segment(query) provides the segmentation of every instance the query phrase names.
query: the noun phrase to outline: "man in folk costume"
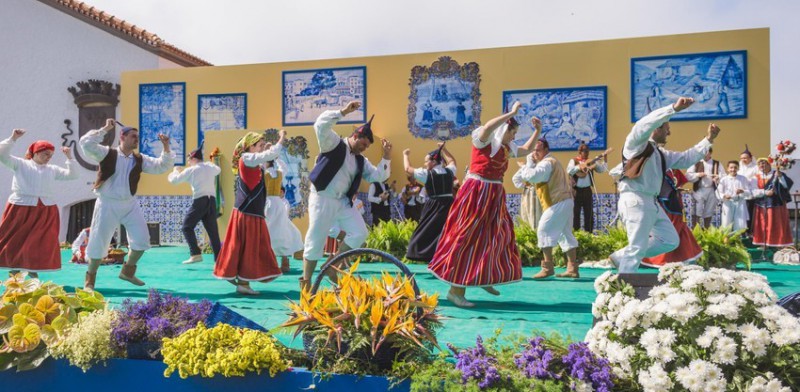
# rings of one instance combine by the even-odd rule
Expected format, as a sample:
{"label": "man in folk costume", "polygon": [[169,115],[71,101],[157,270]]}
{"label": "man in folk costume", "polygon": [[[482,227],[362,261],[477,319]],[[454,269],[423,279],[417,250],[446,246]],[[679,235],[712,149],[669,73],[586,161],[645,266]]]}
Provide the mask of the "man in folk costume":
{"label": "man in folk costume", "polygon": [[216,192],[216,178],[221,172],[220,167],[210,162],[203,162],[202,144],[188,155],[188,167],[181,172],[177,166],[167,178],[172,185],[187,182],[191,185],[193,201],[191,206],[185,215],[182,227],[182,231],[190,250],[190,258],[184,261],[183,264],[190,264],[202,261],[202,256],[195,233],[195,226],[201,221],[208,235],[213,252],[215,261],[217,260],[221,247],[217,223]]}
{"label": "man in folk costume", "polygon": [[611,254],[610,259],[622,273],[632,273],[636,272],[644,257],[651,257],[671,251],[679,245],[679,237],[673,225],[658,201],[658,197],[664,184],[667,169],[686,169],[701,160],[721,130],[714,124],[709,125],[706,137],[693,147],[681,152],[676,152],[658,148],[656,143],[665,143],[670,133],[669,119],[676,113],[687,108],[695,101],[691,98],[681,97],[674,104],[655,110],[637,121],[626,139],[622,154],[623,162],[609,173],[614,177],[620,178],[619,185],[620,198],[618,204],[618,213],[625,226],[628,237],[628,245]]}
{"label": "man in folk costume", "polygon": [[407,174],[408,182],[401,191],[401,195],[400,197],[404,205],[403,214],[406,220],[411,220],[418,223],[420,219],[425,199],[423,191],[424,189],[424,185],[420,184],[413,174]]}
{"label": "man in folk costume", "polygon": [[526,163],[522,163],[518,162],[519,168],[512,178],[512,182],[517,189],[522,189],[523,191],[521,198],[520,209],[520,219],[531,227],[534,228],[538,227],[539,221],[542,215],[542,209],[537,196],[534,185],[524,180],[522,176],[523,172],[526,168],[532,168],[535,166],[534,153],[526,155]]}
{"label": "man in folk costume", "polygon": [[104,127],[89,132],[80,138],[79,144],[85,155],[99,162],[98,174],[94,186],[94,192],[98,197],[94,208],[90,237],[86,252],[89,262],[84,285],[85,290],[94,290],[97,271],[102,259],[106,254],[108,245],[116,229],[121,225],[125,226],[130,246],[128,258],[118,277],[138,286],[146,284],[135,276],[138,261],[146,250],[150,248],[150,237],[143,213],[135,197],[141,174],[161,174],[167,172],[173,166],[175,155],[170,149],[169,137],[162,134],[158,135],[164,149],[158,159],[135,152],[139,145],[139,131],[135,128],[122,126],[119,145],[115,150],[101,144],[107,132],[113,130],[115,125],[115,119],[108,119]]}
{"label": "man in folk costume", "polygon": [[762,246],[775,247],[783,247],[792,246],[794,243],[790,225],[787,203],[791,198],[789,191],[793,185],[793,181],[781,171],[773,171],[768,158],[758,158],[758,165],[761,171],[756,176],[756,180],[752,190],[755,201],[755,205],[753,221],[753,244]]}
{"label": "man in folk costume", "polygon": [[348,138],[342,138],[331,129],[341,119],[361,107],[360,102],[352,101],[340,110],[329,110],[324,112],[317,118],[314,127],[320,149],[320,154],[309,177],[312,184],[309,202],[309,227],[305,238],[303,275],[300,279],[301,290],[309,287],[318,260],[322,258],[327,237],[332,226],[337,225],[347,234],[339,248],[340,252],[362,246],[368,234],[365,222],[356,210],[352,208],[352,197],[356,194],[362,179],[369,182],[385,182],[390,174],[390,161],[392,146],[388,140],[382,139],[383,159],[374,167],[362,154],[374,141],[373,131],[371,125],[372,119],[354,131]]}
{"label": "man in folk costume", "polygon": [[738,174],[739,164],[737,161],[729,161],[726,168],[728,174],[721,179],[716,191],[716,197],[720,200],[722,205],[721,222],[721,227],[729,227],[734,231],[742,230],[747,228],[748,213],[746,208],[746,198],[751,194],[750,183],[744,176]]}
{"label": "man in folk costume", "polygon": [[570,160],[567,168],[567,172],[571,178],[572,186],[574,193],[573,230],[580,230],[580,216],[582,210],[584,219],[583,230],[592,234],[594,227],[593,202],[594,172],[603,173],[607,171],[607,157],[603,154],[603,159],[587,166],[589,154],[589,147],[582,141],[578,148],[578,156]]}
{"label": "man in folk costume", "polygon": [[[759,171],[758,165],[754,159],[752,154],[749,150],[749,148],[746,143],[745,150],[740,154],[739,169],[738,173],[746,178],[751,185],[755,182],[756,175]],[[746,198],[746,208],[748,213],[747,222],[747,232],[748,236],[752,236],[752,228],[755,202],[753,198],[752,192],[749,192]]]}
{"label": "man in folk costume", "polygon": [[282,185],[285,173],[289,170],[286,164],[280,157],[266,163],[267,168],[265,174],[267,196],[265,213],[271,240],[272,251],[281,259],[281,270],[284,274],[290,271],[289,257],[303,250],[302,236],[299,230],[292,222],[289,215],[289,205],[285,198],[285,189]]}
{"label": "man in folk costume", "polygon": [[33,278],[38,277],[38,272],[60,270],[61,266],[60,248],[58,239],[60,224],[59,212],[55,200],[59,187],[57,181],[66,181],[76,179],[79,173],[73,167],[74,163],[69,146],[60,148],[67,158],[66,169],[49,163],[55,153],[55,146],[48,141],[40,140],[32,143],[28,148],[25,157],[21,158],[11,155],[11,151],[17,140],[25,134],[25,130],[15,128],[10,137],[0,142],[0,164],[13,171],[11,190],[0,224],[0,268],[11,268],[10,274],[14,275],[20,271],[28,271]]}
{"label": "man in folk costume", "polygon": [[720,178],[720,162],[712,159],[713,148],[709,149],[702,161],[698,162],[687,171],[687,177],[693,184],[693,194],[694,204],[692,221],[696,224],[701,224],[706,228],[710,227],[712,218],[715,213],[718,202],[716,195],[716,190],[718,186]]}
{"label": "man in folk costume", "polygon": [[410,239],[406,257],[411,260],[428,262],[432,260],[448,216],[449,211],[454,199],[453,182],[457,168],[456,162],[448,150],[444,148],[444,143],[439,143],[439,148],[426,155],[424,166],[416,169],[411,166],[409,159],[410,149],[403,150],[404,160],[404,166],[407,174],[412,175],[419,183],[423,184],[427,197],[419,223]]}
{"label": "man in folk costume", "polygon": [[371,184],[368,191],[368,200],[371,204],[372,224],[376,225],[382,222],[391,220],[390,200],[391,196],[391,191],[387,182],[376,181]]}
{"label": "man in folk costume", "polygon": [[[578,278],[579,274],[576,258],[578,243],[572,232],[573,214],[574,203],[572,194],[571,183],[562,165],[550,153],[549,144],[544,138],[536,143],[534,150],[535,165],[531,168],[522,168],[522,176],[524,180],[535,185],[536,193],[543,210],[537,230],[538,240],[538,245],[542,250],[544,258],[541,264],[541,270],[532,278],[537,279],[547,278],[554,275],[553,246],[559,245],[567,257],[567,272],[557,275],[559,277]],[[540,131],[540,126],[533,134],[537,138]]]}
{"label": "man in folk costume", "polygon": [[268,283],[282,275],[271,246],[271,237],[266,221],[265,212],[267,196],[264,170],[263,165],[277,158],[285,142],[286,131],[278,131],[279,139],[275,145],[267,143],[263,134],[255,132],[249,132],[240,139],[235,147],[231,161],[232,172],[235,176],[235,199],[222,248],[213,272],[214,276],[235,285],[237,293],[245,295],[258,295],[259,293],[251,288],[250,282]]}

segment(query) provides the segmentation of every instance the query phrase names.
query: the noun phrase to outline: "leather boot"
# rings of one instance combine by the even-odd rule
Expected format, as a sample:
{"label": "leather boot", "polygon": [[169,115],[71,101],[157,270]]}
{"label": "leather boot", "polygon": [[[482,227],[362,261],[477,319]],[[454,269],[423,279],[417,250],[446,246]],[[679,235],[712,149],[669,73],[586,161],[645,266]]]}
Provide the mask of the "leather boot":
{"label": "leather boot", "polygon": [[533,279],[537,279],[536,280],[548,278],[554,275],[553,261],[542,260],[541,266],[541,270],[537,274],[533,276]]}
{"label": "leather boot", "polygon": [[137,267],[136,265],[132,265],[125,263],[127,264],[123,264],[119,277],[121,279],[129,282],[137,286],[144,286],[145,282],[142,281],[135,276],[136,271]]}
{"label": "leather boot", "polygon": [[556,275],[556,277],[563,278],[578,278],[580,277],[579,273],[578,264],[577,262],[568,262],[566,272],[559,274]]}
{"label": "leather boot", "polygon": [[87,271],[85,275],[84,290],[92,292],[94,290],[96,278],[97,273],[91,273]]}

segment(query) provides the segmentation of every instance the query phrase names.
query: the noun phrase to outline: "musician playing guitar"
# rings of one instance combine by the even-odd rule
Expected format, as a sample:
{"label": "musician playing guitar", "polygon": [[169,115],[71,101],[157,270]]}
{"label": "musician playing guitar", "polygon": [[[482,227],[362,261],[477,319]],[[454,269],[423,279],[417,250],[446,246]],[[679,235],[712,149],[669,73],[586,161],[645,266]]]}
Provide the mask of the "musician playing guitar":
{"label": "musician playing guitar", "polygon": [[609,149],[593,159],[589,160],[589,146],[582,142],[578,148],[578,157],[571,159],[567,167],[567,172],[572,181],[574,200],[573,229],[577,230],[580,229],[580,215],[583,210],[584,218],[583,230],[592,233],[594,227],[593,204],[593,195],[592,188],[594,185],[594,172],[602,173],[607,171],[607,154],[614,149]]}

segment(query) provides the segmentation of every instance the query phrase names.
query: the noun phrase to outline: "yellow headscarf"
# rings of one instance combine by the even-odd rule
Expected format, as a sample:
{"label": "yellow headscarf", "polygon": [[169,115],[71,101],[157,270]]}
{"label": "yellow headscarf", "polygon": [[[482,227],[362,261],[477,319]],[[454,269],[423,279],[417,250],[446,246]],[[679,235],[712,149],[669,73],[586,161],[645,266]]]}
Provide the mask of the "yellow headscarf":
{"label": "yellow headscarf", "polygon": [[239,140],[237,144],[234,149],[232,160],[232,170],[234,175],[238,175],[239,166],[239,162],[242,154],[246,152],[249,148],[257,143],[264,138],[263,134],[255,132],[249,132]]}

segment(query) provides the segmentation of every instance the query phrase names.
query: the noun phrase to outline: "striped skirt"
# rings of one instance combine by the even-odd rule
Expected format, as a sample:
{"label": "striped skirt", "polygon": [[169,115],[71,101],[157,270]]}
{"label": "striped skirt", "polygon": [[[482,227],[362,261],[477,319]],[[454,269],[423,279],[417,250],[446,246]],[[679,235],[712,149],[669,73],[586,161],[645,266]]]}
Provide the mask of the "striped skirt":
{"label": "striped skirt", "polygon": [[502,184],[486,182],[468,177],[458,192],[448,215],[444,228],[429,269],[437,278],[459,287],[479,287],[497,285],[519,281],[522,277],[521,262],[515,239],[512,219],[505,205],[505,192]]}

